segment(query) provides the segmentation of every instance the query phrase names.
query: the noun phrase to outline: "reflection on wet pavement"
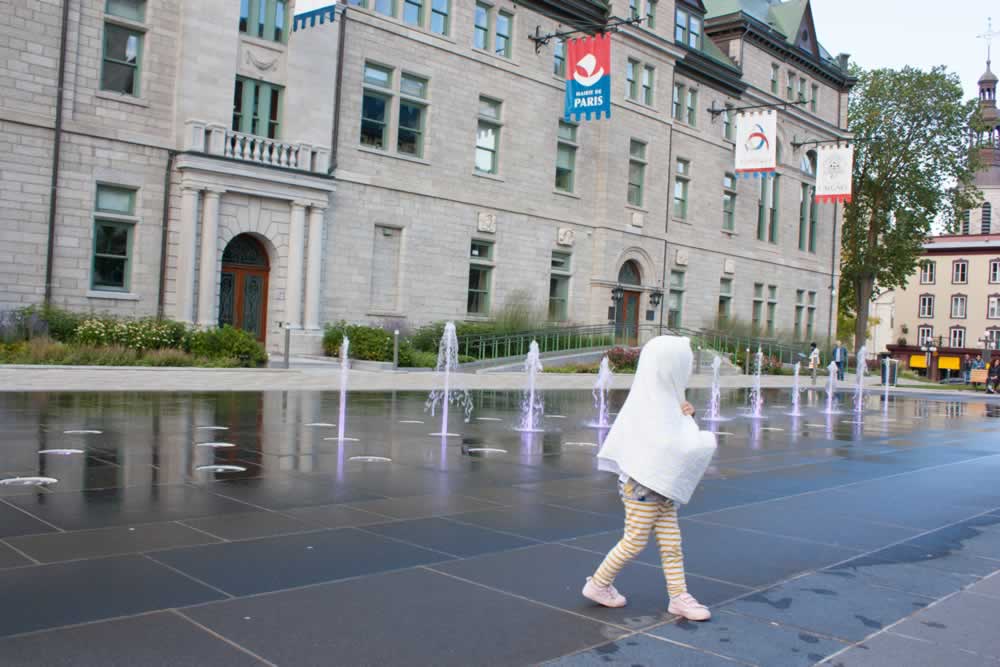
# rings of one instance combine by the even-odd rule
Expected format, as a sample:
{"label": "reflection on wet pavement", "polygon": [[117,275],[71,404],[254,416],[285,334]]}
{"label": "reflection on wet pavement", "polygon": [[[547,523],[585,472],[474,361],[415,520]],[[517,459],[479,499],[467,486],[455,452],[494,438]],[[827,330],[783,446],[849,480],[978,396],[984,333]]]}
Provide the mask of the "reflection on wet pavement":
{"label": "reflection on wet pavement", "polygon": [[[328,656],[368,656],[372,664],[489,664],[530,664],[561,657],[560,664],[589,664],[594,656],[615,655],[613,662],[712,664],[710,653],[761,665],[812,664],[956,591],[988,581],[1000,562],[1000,410],[978,401],[870,396],[862,419],[848,410],[850,396],[839,396],[843,415],[824,414],[825,394],[804,390],[801,418],[785,415],[789,392],[765,389],[766,422],[744,418],[745,391],[723,391],[722,420],[704,426],[719,437],[717,459],[682,516],[691,591],[720,611],[708,626],[675,623],[667,614],[657,553],[651,548],[625,570],[619,585],[634,603],[619,613],[592,607],[577,594],[583,580],[619,536],[622,514],[613,479],[597,470],[595,455],[606,432],[590,426],[596,417],[590,392],[545,392],[542,433],[519,432],[520,392],[473,392],[474,418],[453,415],[445,436],[425,410],[425,393],[351,393],[343,440],[336,437],[339,396],[335,391],[189,394],[0,393],[0,590],[6,603],[0,622],[2,655],[29,656],[35,631],[48,631],[47,658],[5,664],[53,664],[63,655],[105,655],[62,626],[88,622],[95,638],[128,621],[103,620],[173,608],[181,612],[143,616],[141,624],[207,642],[204,656],[228,654],[216,634],[277,665],[331,664]],[[361,624],[381,617],[406,619],[407,630],[385,635]],[[147,648],[133,640],[117,657],[122,664],[141,664]],[[184,647],[163,647],[163,664],[185,660]],[[489,643],[470,640],[485,623],[497,632]],[[609,393],[610,414],[621,408],[624,392]],[[706,389],[687,396],[698,407],[709,402]],[[540,633],[523,622],[529,616],[549,630]],[[340,619],[340,625],[314,622],[314,617]],[[294,624],[297,644],[286,641]]]}

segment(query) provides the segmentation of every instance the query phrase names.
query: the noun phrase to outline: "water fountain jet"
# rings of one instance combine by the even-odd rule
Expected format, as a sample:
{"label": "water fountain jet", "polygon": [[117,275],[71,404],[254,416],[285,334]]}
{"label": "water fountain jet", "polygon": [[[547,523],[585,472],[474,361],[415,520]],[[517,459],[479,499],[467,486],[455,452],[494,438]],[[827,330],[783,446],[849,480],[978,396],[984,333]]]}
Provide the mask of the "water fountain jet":
{"label": "water fountain jet", "polygon": [[600,364],[598,376],[594,386],[593,393],[597,415],[597,422],[591,426],[600,429],[606,429],[610,428],[610,420],[608,412],[607,395],[612,381],[613,375],[608,357],[604,356]]}
{"label": "water fountain jet", "polygon": [[543,370],[540,358],[539,346],[536,341],[531,341],[528,354],[525,360],[524,366],[527,377],[527,385],[522,403],[522,416],[520,425],[516,430],[525,433],[541,432],[545,429],[540,428],[541,418],[544,413],[544,402],[541,396],[536,390],[537,374]]}
{"label": "water fountain jet", "polygon": [[448,433],[449,407],[453,403],[462,407],[464,412],[464,420],[467,424],[471,419],[473,408],[471,396],[467,390],[456,390],[451,387],[451,375],[458,370],[458,346],[456,330],[454,322],[448,322],[445,326],[442,338],[439,344],[439,348],[436,371],[443,379],[443,389],[431,391],[424,409],[430,411],[431,416],[436,416],[437,407],[441,406],[441,427],[439,432],[430,434],[434,436],[440,436],[443,440],[449,437],[459,437],[459,434]]}

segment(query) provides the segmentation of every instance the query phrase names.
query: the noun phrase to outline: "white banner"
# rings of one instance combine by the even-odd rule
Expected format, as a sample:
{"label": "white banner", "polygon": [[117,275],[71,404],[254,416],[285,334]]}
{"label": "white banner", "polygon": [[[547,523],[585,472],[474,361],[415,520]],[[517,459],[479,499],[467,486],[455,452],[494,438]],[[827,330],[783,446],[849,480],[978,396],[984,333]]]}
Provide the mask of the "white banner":
{"label": "white banner", "polygon": [[817,152],[816,203],[850,203],[852,196],[852,185],[854,146],[820,145]]}
{"label": "white banner", "polygon": [[777,159],[777,113],[771,109],[747,113],[738,113],[737,118],[737,131],[735,159],[735,173],[766,175],[775,171]]}

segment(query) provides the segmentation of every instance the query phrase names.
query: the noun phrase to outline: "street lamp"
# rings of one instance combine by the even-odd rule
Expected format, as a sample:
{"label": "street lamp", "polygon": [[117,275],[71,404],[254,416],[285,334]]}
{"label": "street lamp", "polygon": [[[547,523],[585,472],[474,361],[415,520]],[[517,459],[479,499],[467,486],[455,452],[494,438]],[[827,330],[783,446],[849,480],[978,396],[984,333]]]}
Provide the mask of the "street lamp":
{"label": "street lamp", "polygon": [[934,344],[932,339],[928,339],[920,348],[925,354],[925,366],[928,379],[931,379],[932,365],[932,355],[936,353],[938,348]]}
{"label": "street lamp", "polygon": [[624,296],[624,290],[620,285],[616,285],[611,291],[611,296],[613,305],[609,310],[609,318],[614,324],[614,329],[616,340],[620,332],[619,315],[619,309]]}
{"label": "street lamp", "polygon": [[[650,304],[653,311],[658,310],[662,301],[663,293],[660,289],[654,289],[649,296]],[[658,328],[658,335],[663,335],[663,324],[662,311],[660,311],[660,316]]]}

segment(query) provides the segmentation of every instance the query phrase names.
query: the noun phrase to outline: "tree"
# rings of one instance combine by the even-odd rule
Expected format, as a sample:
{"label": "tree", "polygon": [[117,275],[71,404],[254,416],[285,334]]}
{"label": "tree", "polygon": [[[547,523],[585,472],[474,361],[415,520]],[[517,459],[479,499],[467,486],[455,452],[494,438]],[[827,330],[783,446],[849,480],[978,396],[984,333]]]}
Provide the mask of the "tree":
{"label": "tree", "polygon": [[851,73],[858,79],[849,99],[850,131],[859,139],[855,147],[852,203],[845,206],[843,219],[840,300],[840,311],[848,317],[855,316],[855,348],[865,342],[868,325],[868,305],[882,291],[904,286],[916,268],[933,221],[938,220],[951,230],[959,212],[977,206],[980,197],[972,182],[980,164],[977,151],[969,151],[969,128],[976,118],[976,101],[964,101],[960,78],[939,65],[926,72],[915,68],[863,70],[856,67]]}

